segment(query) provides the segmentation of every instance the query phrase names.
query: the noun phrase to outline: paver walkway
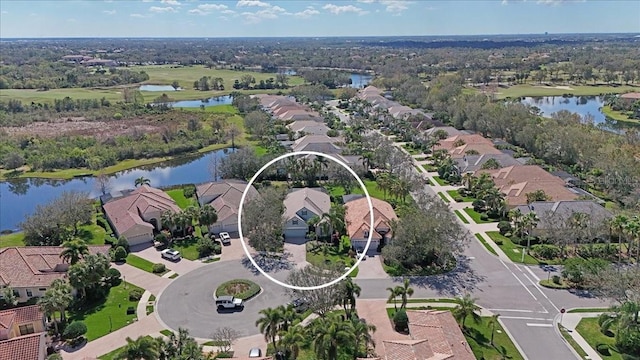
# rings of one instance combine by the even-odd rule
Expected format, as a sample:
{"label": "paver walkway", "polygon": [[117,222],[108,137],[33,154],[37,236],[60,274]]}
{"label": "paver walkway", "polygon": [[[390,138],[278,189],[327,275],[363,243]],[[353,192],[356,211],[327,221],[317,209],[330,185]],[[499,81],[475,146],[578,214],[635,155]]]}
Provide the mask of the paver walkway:
{"label": "paver walkway", "polygon": [[578,324],[582,318],[597,317],[602,313],[567,313],[562,316],[562,321],[560,324],[569,330],[570,330],[569,334],[575,341],[588,355],[590,360],[602,360],[597,351],[593,349],[585,339],[575,330]]}

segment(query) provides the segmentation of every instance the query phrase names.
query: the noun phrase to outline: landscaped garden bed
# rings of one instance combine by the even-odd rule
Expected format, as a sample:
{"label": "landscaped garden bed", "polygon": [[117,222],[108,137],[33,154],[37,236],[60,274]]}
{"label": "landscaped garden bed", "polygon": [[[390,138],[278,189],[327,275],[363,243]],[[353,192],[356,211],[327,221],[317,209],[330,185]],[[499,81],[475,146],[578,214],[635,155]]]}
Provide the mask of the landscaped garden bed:
{"label": "landscaped garden bed", "polygon": [[465,208],[464,211],[471,217],[474,222],[479,224],[486,223],[497,222],[501,220],[501,218],[493,218],[486,214],[488,213],[480,213],[476,211],[472,208]]}
{"label": "landscaped garden bed", "polygon": [[616,347],[615,331],[615,326],[612,326],[605,335],[602,331],[597,317],[591,318],[583,318],[575,329],[604,360],[625,360]]}
{"label": "landscaped garden bed", "polygon": [[229,295],[243,300],[247,300],[257,295],[261,290],[260,286],[253,282],[249,280],[243,279],[233,279],[235,280],[228,281],[222,284],[216,289],[215,294],[216,297],[224,296]]}
{"label": "landscaped garden bed", "polygon": [[464,196],[457,190],[450,190],[446,192],[457,202],[472,202],[476,200],[474,197],[468,196]]}
{"label": "landscaped garden bed", "polygon": [[[317,241],[308,241],[306,244],[306,261],[315,266],[322,267],[329,265],[337,265],[343,267],[351,267],[356,263],[355,253],[351,248],[349,237],[343,237],[338,246],[323,242]],[[354,277],[358,274],[358,267],[349,274],[349,276]]]}

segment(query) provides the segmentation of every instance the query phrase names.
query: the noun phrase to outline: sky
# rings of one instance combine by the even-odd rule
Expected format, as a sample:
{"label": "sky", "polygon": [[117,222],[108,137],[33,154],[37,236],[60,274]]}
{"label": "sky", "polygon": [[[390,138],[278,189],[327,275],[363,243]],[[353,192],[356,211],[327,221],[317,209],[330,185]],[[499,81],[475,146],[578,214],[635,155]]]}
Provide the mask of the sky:
{"label": "sky", "polygon": [[72,0],[36,1],[0,0],[0,38],[81,37],[274,37],[297,36],[376,36],[465,35],[566,33],[640,33],[640,0],[496,0],[486,1],[378,0],[270,1],[266,0],[214,1],[180,0]]}

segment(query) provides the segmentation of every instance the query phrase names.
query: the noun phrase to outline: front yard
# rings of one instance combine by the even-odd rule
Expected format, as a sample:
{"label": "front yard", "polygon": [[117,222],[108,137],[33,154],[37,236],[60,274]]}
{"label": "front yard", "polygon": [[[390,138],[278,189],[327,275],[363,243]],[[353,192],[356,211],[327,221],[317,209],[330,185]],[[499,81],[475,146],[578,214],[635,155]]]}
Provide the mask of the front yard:
{"label": "front yard", "polygon": [[[334,265],[335,264],[341,264],[346,267],[352,267],[356,260],[349,256],[350,242],[348,238],[343,238],[340,245],[337,247],[330,244],[314,241],[310,241],[305,245],[307,250],[306,255],[306,260],[311,264],[317,266],[322,266],[328,264]],[[358,275],[358,267],[349,274],[349,276],[354,277]]]}
{"label": "front yard", "polygon": [[[154,263],[151,262],[145,259],[130,253],[126,259],[126,263],[137,268],[147,272],[152,273],[156,275],[161,276],[169,271],[169,269],[165,269],[163,272],[157,273],[153,272]],[[159,259],[161,254],[158,254]]]}
{"label": "front yard", "polygon": [[[459,192],[458,190],[450,190],[446,192],[457,202],[472,202],[476,199],[472,197],[459,195],[461,194]],[[458,200],[462,200],[463,201],[458,201]]]}
{"label": "front yard", "polygon": [[496,222],[497,222],[501,220],[497,218],[489,218],[489,217],[484,220],[483,219],[482,215],[485,215],[482,213],[480,213],[476,211],[472,208],[465,208],[464,211],[471,217],[474,222],[478,224]]}
{"label": "front yard", "polygon": [[105,300],[94,303],[84,305],[81,309],[69,311],[69,317],[71,321],[83,321],[87,327],[86,337],[89,342],[128,325],[133,322],[136,317],[135,311],[130,315],[127,314],[128,307],[133,307],[135,310],[139,301],[129,301],[129,293],[133,290],[138,290],[144,293],[144,290],[134,285],[122,281],[120,284],[111,288]]}
{"label": "front yard", "polygon": [[[589,344],[593,349],[597,351],[597,346],[600,344],[604,344],[609,345],[609,355],[606,355],[598,351],[598,354],[605,360],[622,360],[623,358],[621,354],[615,350],[615,337],[613,332],[607,335],[603,334],[600,330],[597,317],[592,318],[583,318],[575,329]],[[612,330],[616,327],[613,325]]]}
{"label": "front yard", "polygon": [[[515,244],[508,238],[495,231],[490,231],[486,233],[501,249],[512,261],[518,263],[522,263],[522,253],[525,249],[525,247]],[[524,258],[524,263],[528,265],[539,265],[540,261],[533,257],[528,254],[526,254]]]}

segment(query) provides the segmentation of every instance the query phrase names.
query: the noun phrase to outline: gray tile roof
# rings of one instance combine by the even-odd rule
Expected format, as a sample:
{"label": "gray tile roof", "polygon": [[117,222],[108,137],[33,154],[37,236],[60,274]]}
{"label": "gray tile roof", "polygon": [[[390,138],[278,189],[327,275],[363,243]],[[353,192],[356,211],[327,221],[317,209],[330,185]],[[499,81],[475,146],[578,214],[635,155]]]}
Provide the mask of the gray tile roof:
{"label": "gray tile roof", "polygon": [[528,205],[521,205],[514,207],[520,210],[524,215],[532,211],[535,212],[539,219],[537,229],[549,229],[554,223],[567,221],[574,213],[582,213],[590,215],[590,222],[602,224],[606,220],[614,215],[602,206],[592,201],[586,200],[576,200],[574,201],[562,201],[552,202],[548,201],[542,202],[543,201],[534,202]]}
{"label": "gray tile roof", "polygon": [[514,166],[518,166],[523,165],[511,156],[506,154],[484,154],[482,155],[466,155],[462,158],[456,159],[457,166],[460,172],[460,173],[473,172],[480,170],[485,163],[490,159],[495,159],[501,165],[500,167]]}

